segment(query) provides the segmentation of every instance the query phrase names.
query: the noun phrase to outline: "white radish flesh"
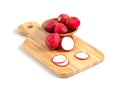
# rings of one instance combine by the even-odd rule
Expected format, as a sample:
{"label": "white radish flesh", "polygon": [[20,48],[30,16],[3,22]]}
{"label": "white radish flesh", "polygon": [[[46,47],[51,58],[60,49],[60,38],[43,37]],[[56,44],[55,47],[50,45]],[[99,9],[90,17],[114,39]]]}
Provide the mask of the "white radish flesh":
{"label": "white radish flesh", "polygon": [[88,53],[84,52],[79,52],[75,54],[75,57],[82,60],[88,59],[89,56]]}
{"label": "white radish flesh", "polygon": [[58,55],[53,58],[53,62],[57,64],[59,64],[65,62],[67,60],[66,56],[65,56],[61,54],[59,55]]}
{"label": "white radish flesh", "polygon": [[69,51],[73,49],[74,47],[74,42],[72,37],[70,36],[66,36],[68,37],[63,37],[62,41],[61,42],[61,48],[65,51]]}

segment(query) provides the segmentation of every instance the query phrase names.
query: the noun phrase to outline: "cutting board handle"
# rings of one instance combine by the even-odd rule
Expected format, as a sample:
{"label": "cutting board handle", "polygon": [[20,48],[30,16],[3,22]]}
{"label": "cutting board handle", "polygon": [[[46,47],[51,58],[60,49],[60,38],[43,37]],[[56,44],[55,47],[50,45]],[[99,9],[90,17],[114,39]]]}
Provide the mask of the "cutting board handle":
{"label": "cutting board handle", "polygon": [[40,24],[39,24],[36,22],[27,22],[22,24],[18,27],[18,31],[21,35],[25,36],[29,36],[31,32],[32,31],[37,28],[40,28]]}

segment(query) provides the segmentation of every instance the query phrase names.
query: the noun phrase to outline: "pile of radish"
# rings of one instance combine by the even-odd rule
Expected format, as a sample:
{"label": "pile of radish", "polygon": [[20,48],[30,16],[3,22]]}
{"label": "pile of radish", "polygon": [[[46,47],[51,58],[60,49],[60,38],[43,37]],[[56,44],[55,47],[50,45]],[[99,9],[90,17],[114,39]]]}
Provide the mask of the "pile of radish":
{"label": "pile of radish", "polygon": [[66,14],[62,14],[60,15],[55,19],[53,19],[49,20],[45,28],[47,32],[51,33],[55,33],[64,34],[72,32],[76,30],[76,28],[77,30],[80,24],[80,20],[76,17],[71,16],[73,17],[71,17]]}
{"label": "pile of radish", "polygon": [[80,24],[80,20],[76,17],[71,17],[66,14],[62,14],[58,16],[57,19],[53,19],[48,22],[45,27],[46,31],[50,33],[52,33],[47,36],[45,42],[46,40],[46,44],[48,48],[53,50],[59,48],[59,47],[62,48],[63,51],[71,51],[74,47],[74,41],[72,36],[68,36],[60,37],[59,33],[60,34],[66,34],[74,31],[79,28],[78,27]]}
{"label": "pile of radish", "polygon": [[[72,36],[68,35],[70,36],[66,35],[68,36],[62,36],[61,38],[60,34],[66,34],[74,31],[78,29],[78,27],[80,24],[80,20],[76,17],[71,17],[66,14],[63,14],[59,15],[56,19],[52,19],[46,24],[45,29],[45,30],[50,33],[46,38],[45,42],[46,42],[47,47],[52,50],[58,50],[56,49],[60,48],[64,51],[71,51],[74,47],[75,44]],[[61,54],[57,55],[52,58],[52,62],[57,65],[63,67],[68,65],[69,64],[69,60],[68,59],[65,55]],[[88,58],[89,57],[88,53],[84,52],[79,52],[74,55],[75,57],[76,58],[82,60],[84,60]]]}

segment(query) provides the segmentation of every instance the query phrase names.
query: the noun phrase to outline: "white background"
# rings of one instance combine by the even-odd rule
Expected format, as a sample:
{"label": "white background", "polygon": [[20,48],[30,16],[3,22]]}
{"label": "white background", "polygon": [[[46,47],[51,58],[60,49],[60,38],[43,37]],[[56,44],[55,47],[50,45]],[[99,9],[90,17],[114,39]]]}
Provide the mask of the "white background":
{"label": "white background", "polygon": [[[119,0],[0,0],[0,85],[49,85],[83,85],[101,85],[105,84],[110,85],[108,84],[115,85],[120,85],[120,52],[120,4]],[[81,21],[81,27],[80,25],[78,32],[75,34],[90,44],[94,46],[100,50],[105,54],[105,58],[104,62],[96,66],[78,74],[72,77],[63,79],[64,78],[59,78],[55,76],[44,68],[42,65],[29,55],[21,48],[21,46],[23,42],[26,38],[18,34],[17,29],[18,25],[28,21],[35,21],[41,24],[44,20],[55,17],[62,13],[65,13],[74,16],[78,17]]]}

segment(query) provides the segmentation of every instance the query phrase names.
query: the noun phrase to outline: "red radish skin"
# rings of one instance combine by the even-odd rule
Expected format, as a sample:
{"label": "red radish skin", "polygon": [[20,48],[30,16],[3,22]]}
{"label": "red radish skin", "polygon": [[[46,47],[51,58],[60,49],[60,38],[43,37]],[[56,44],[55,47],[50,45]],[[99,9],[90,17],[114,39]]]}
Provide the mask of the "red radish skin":
{"label": "red radish skin", "polygon": [[58,23],[57,20],[50,20],[47,24],[45,28],[47,32],[53,33],[54,31],[55,25]]}
{"label": "red radish skin", "polygon": [[62,23],[57,23],[59,24],[56,24],[54,31],[54,33],[64,34],[68,33],[68,30],[66,26]]}
{"label": "red radish skin", "polygon": [[66,22],[69,17],[67,14],[63,14],[59,15],[57,19],[58,21],[59,22],[65,24],[66,24]]}
{"label": "red radish skin", "polygon": [[61,40],[59,34],[57,33],[52,33],[54,34],[50,34],[47,36],[45,42],[46,40],[46,44],[49,49],[57,49],[59,47],[60,41]]}
{"label": "red radish skin", "polygon": [[78,29],[78,27],[80,24],[80,20],[76,17],[70,17],[68,20],[67,18],[66,25],[70,30],[74,30]]}
{"label": "red radish skin", "polygon": [[[67,52],[72,50],[74,48],[75,44],[72,36],[66,36],[62,38],[60,43],[60,47],[62,50]],[[71,46],[71,47],[70,48],[70,46]]]}
{"label": "red radish skin", "polygon": [[55,55],[57,56],[53,57],[52,62],[56,63],[54,64],[59,64],[64,63],[67,59],[68,58],[64,55],[62,54],[58,54],[60,55]]}
{"label": "red radish skin", "polygon": [[84,60],[85,60],[89,58],[89,54],[86,52],[80,51],[82,52],[78,52],[74,55],[77,59]]}

